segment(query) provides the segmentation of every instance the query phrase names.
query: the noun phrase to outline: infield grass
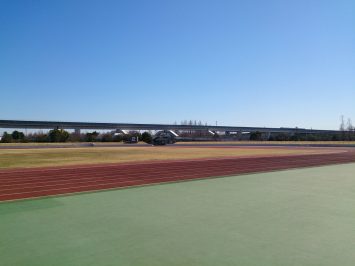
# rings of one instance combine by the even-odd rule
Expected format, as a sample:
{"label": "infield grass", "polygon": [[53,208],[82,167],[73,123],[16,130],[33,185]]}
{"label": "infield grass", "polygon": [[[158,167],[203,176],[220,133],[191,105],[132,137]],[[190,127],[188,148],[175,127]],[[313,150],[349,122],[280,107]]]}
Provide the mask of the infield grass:
{"label": "infield grass", "polygon": [[277,145],[312,145],[316,144],[327,145],[340,145],[338,146],[347,145],[355,145],[355,141],[204,141],[206,142],[200,141],[196,141],[192,142],[178,142],[174,145],[185,144],[237,144],[258,145],[261,145],[259,144],[272,146],[276,144]]}
{"label": "infield grass", "polygon": [[[174,145],[184,144],[182,145],[189,144],[249,144],[256,145],[260,144],[265,145],[269,145],[271,146],[276,144],[279,145],[310,145],[315,144],[340,145],[338,146],[347,145],[355,145],[355,141],[248,141],[240,141],[237,140],[233,141],[204,141],[182,142],[178,142]],[[28,143],[0,143],[0,147],[12,147],[10,146],[26,147],[39,146],[37,147],[46,146],[52,146],[75,147],[80,147],[80,145],[87,145],[91,143],[83,142],[76,142],[54,143],[42,143],[30,142]],[[118,147],[128,145],[121,142],[94,142],[94,146],[103,146],[107,145],[118,146]],[[140,145],[146,144],[148,146],[145,142],[139,142]]]}
{"label": "infield grass", "polygon": [[149,146],[145,147],[97,147],[75,148],[22,149],[0,149],[0,168],[36,167],[47,166],[59,166],[66,165],[89,164],[114,163],[133,162],[151,160],[172,160],[181,159],[214,158],[218,158],[236,156],[255,156],[309,154],[328,152],[326,149],[299,148],[295,149],[291,148],[250,148],[246,147],[220,148],[206,148],[184,147],[173,146],[163,147],[156,147]]}
{"label": "infield grass", "polygon": [[136,266],[191,266],[195,265],[214,266],[287,266],[292,265],[353,266],[355,262],[355,210],[355,164],[340,165],[228,177],[142,187],[76,195],[5,203],[0,203],[0,265],[35,266],[113,265]]}

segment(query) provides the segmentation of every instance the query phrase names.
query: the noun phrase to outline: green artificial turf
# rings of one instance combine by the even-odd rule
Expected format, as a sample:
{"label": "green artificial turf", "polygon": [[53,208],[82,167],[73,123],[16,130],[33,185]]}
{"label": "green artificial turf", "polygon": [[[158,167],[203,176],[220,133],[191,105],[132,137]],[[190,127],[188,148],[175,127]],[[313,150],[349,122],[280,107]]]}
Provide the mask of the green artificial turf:
{"label": "green artificial turf", "polygon": [[334,265],[355,266],[355,163],[332,166],[266,173],[142,187],[43,199],[4,203],[0,203],[0,266],[21,265],[86,265],[133,265],[142,266],[239,265],[277,266]]}

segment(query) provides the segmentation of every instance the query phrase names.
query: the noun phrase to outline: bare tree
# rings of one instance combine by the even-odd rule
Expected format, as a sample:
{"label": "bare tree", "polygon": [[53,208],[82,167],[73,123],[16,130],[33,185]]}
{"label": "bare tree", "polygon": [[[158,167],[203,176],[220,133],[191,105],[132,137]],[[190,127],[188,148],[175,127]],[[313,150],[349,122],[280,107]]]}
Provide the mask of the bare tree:
{"label": "bare tree", "polygon": [[340,128],[339,126],[340,131],[343,131],[341,132],[345,131],[345,128],[344,115],[341,115],[340,121],[341,119]]}
{"label": "bare tree", "polygon": [[355,128],[352,124],[352,122],[350,118],[348,118],[347,123],[348,138],[349,140],[353,140],[355,136]]}
{"label": "bare tree", "polygon": [[353,129],[353,127],[352,122],[350,118],[348,118],[347,123],[347,127],[345,128],[349,131],[352,131]]}
{"label": "bare tree", "polygon": [[340,128],[341,134],[341,139],[344,140],[345,140],[345,126],[344,115],[341,115],[340,121],[341,120],[340,126],[339,130]]}

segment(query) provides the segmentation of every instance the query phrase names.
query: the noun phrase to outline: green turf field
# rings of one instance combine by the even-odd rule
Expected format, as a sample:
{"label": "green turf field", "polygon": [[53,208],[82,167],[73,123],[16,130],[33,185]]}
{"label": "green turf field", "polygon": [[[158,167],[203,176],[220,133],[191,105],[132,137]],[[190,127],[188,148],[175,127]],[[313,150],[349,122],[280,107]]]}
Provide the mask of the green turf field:
{"label": "green turf field", "polygon": [[69,196],[0,204],[0,266],[21,265],[96,265],[172,266],[209,265],[213,266],[230,265],[286,266],[291,265],[354,266],[355,262],[355,164],[341,165],[274,172],[134,188]]}

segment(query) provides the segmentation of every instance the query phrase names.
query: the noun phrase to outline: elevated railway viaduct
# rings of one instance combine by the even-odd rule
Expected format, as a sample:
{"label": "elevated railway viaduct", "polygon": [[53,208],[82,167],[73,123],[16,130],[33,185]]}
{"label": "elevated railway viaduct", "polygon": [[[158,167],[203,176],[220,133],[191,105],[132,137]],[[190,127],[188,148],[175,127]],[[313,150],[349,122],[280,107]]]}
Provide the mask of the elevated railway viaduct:
{"label": "elevated railway viaduct", "polygon": [[227,135],[233,133],[241,134],[245,132],[259,132],[268,134],[273,133],[304,134],[336,134],[341,132],[334,130],[323,130],[300,128],[289,128],[283,127],[279,128],[263,127],[250,127],[228,126],[195,125],[156,124],[147,124],[125,123],[105,123],[83,122],[44,121],[34,121],[12,120],[0,120],[0,128],[9,129],[68,129],[75,130],[76,133],[80,133],[80,130],[115,130],[120,131],[120,130],[161,131],[208,131],[212,133],[221,132]]}

